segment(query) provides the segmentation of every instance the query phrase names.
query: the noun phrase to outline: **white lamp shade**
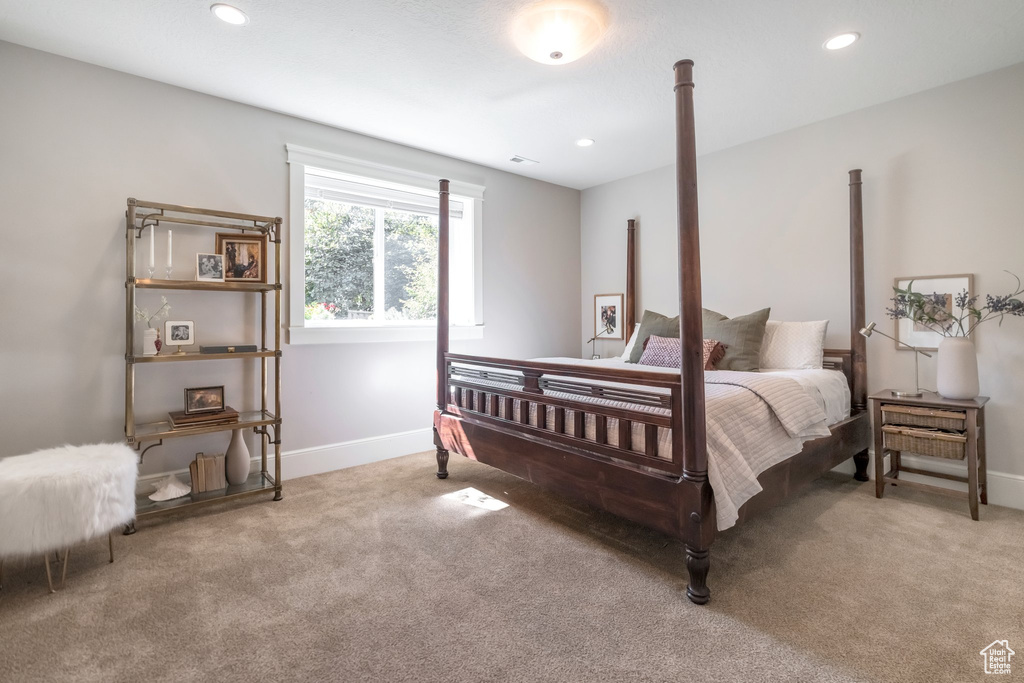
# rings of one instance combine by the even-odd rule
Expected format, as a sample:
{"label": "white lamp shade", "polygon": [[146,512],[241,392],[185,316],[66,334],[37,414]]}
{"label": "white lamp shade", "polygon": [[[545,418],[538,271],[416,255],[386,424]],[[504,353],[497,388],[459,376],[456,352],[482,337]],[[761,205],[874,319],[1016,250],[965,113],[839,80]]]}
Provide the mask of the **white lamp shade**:
{"label": "white lamp shade", "polygon": [[517,17],[513,27],[513,39],[518,49],[529,58],[542,64],[557,65],[573,62],[586,54],[594,48],[606,31],[608,22],[607,13],[601,5],[585,0],[545,0],[527,8]]}

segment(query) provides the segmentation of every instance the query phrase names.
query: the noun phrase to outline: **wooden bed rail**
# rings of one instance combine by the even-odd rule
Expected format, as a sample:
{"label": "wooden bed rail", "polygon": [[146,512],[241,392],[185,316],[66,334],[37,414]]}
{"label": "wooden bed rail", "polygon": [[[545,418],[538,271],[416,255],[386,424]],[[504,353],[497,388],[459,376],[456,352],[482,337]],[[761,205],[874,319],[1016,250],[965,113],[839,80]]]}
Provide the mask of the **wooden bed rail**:
{"label": "wooden bed rail", "polygon": [[677,377],[657,373],[585,368],[567,364],[506,360],[446,353],[445,380],[449,393],[445,411],[471,423],[528,436],[534,441],[572,449],[579,453],[622,463],[631,463],[678,477],[682,472],[682,454],[674,449],[668,435],[674,424],[673,407],[679,405],[681,388]]}
{"label": "wooden bed rail", "polygon": [[450,363],[464,363],[477,366],[497,368],[530,374],[537,372],[543,374],[640,385],[669,388],[680,385],[679,377],[664,373],[639,371],[602,367],[590,367],[541,361],[512,360],[460,354],[446,353],[444,358]]}

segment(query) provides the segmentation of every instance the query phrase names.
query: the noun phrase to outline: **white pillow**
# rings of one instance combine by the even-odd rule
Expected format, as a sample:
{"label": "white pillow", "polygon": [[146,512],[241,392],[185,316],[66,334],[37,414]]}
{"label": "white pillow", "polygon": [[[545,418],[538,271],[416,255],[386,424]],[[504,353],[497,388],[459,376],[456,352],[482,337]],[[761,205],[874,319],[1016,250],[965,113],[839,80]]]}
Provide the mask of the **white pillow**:
{"label": "white pillow", "polygon": [[828,321],[794,322],[784,322],[768,320],[766,327],[760,354],[759,366],[763,369],[822,369],[825,338]]}
{"label": "white pillow", "polygon": [[640,327],[640,323],[636,323],[635,327],[630,336],[623,353],[621,359],[628,361],[630,357],[632,350],[636,343],[638,331]]}

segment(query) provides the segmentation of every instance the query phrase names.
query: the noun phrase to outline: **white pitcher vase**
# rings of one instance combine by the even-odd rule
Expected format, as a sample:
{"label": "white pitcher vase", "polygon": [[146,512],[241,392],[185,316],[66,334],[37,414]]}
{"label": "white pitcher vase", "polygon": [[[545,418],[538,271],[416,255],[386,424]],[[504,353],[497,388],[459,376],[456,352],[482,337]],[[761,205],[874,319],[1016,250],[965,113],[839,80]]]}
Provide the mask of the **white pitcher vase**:
{"label": "white pitcher vase", "polygon": [[158,332],[156,329],[148,328],[143,331],[143,356],[154,356],[158,354],[158,349],[156,344],[158,337]]}
{"label": "white pitcher vase", "polygon": [[964,337],[944,337],[940,343],[938,351],[937,386],[939,394],[945,398],[957,400],[968,400],[976,398],[980,392],[976,350],[972,340]]}

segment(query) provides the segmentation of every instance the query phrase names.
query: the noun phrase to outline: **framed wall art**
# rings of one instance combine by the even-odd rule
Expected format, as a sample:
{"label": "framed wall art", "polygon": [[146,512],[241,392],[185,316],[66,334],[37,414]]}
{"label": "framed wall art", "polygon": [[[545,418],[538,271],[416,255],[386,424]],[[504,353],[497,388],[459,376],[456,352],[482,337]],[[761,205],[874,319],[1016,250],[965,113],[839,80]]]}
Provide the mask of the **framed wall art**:
{"label": "framed wall art", "polygon": [[611,339],[620,340],[624,339],[622,318],[623,310],[623,294],[599,294],[594,296],[594,308],[595,330],[594,334],[597,339]]}
{"label": "framed wall art", "polygon": [[[894,287],[901,289],[907,289],[920,294],[929,295],[936,293],[944,295],[946,311],[958,316],[961,311],[956,306],[957,295],[966,290],[969,298],[973,292],[973,275],[969,274],[955,275],[926,276],[916,277],[899,277],[894,279]],[[900,342],[925,350],[937,350],[939,344],[942,339],[942,335],[910,319],[902,318],[894,321],[895,325],[894,335]],[[907,350],[896,342],[897,350]]]}

